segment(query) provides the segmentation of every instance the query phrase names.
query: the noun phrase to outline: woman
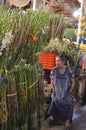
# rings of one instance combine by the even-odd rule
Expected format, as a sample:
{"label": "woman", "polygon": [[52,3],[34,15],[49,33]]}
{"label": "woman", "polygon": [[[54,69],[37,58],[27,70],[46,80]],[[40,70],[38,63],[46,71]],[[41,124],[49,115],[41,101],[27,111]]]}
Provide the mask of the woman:
{"label": "woman", "polygon": [[69,130],[70,128],[70,122],[72,118],[73,112],[73,95],[72,95],[75,85],[74,76],[71,70],[67,65],[67,60],[64,54],[60,54],[60,55],[56,57],[56,67],[54,67],[51,71],[50,77],[51,79],[51,88],[53,92],[52,93],[52,99],[48,112],[49,118],[50,116],[49,121],[49,123],[52,123],[54,121],[54,117],[60,118],[64,118],[65,120],[65,130]]}

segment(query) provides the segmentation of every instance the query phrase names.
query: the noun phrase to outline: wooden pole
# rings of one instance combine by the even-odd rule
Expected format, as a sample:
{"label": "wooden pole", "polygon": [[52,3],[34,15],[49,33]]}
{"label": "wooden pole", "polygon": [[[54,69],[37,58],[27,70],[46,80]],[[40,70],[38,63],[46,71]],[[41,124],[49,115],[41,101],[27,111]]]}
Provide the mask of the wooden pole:
{"label": "wooden pole", "polygon": [[33,12],[36,8],[36,0],[33,0]]}
{"label": "wooden pole", "polygon": [[77,46],[79,44],[79,40],[80,36],[79,35],[81,30],[80,26],[81,24],[81,20],[83,13],[83,4],[84,0],[81,0],[81,5],[80,10],[79,21],[78,26],[77,39]]}

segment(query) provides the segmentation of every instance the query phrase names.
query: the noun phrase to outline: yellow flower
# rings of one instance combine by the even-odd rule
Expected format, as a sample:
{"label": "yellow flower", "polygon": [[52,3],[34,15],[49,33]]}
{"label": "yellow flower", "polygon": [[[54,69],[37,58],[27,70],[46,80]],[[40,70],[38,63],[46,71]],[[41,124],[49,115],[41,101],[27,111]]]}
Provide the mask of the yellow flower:
{"label": "yellow flower", "polygon": [[84,31],[86,30],[81,30],[80,34],[78,35],[83,36],[84,36],[86,32]]}
{"label": "yellow flower", "polygon": [[86,15],[83,15],[82,19],[81,17],[81,21],[85,21],[86,19]]}
{"label": "yellow flower", "polygon": [[81,26],[79,27],[84,28],[86,26],[86,22],[81,23]]}
{"label": "yellow flower", "polygon": [[86,52],[86,44],[80,44],[80,49],[85,52]]}

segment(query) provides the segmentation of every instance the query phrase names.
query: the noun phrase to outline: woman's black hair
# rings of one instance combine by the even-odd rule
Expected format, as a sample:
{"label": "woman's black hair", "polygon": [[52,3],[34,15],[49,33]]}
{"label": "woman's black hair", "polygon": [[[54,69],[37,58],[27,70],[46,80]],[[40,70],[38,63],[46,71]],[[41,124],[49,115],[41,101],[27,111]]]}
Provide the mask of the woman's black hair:
{"label": "woman's black hair", "polygon": [[67,56],[66,55],[62,53],[61,55],[60,53],[58,57],[62,60],[60,61],[63,61],[66,66],[67,64]]}

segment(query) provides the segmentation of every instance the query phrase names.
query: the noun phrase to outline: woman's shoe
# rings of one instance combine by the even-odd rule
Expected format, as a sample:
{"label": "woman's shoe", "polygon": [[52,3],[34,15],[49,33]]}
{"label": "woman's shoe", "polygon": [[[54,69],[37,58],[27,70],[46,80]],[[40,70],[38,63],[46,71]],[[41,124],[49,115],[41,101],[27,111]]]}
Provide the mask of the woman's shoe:
{"label": "woman's shoe", "polygon": [[70,130],[70,127],[66,127],[66,125],[64,130]]}
{"label": "woman's shoe", "polygon": [[55,124],[54,120],[52,120],[50,119],[48,123],[49,123],[49,126],[54,126]]}
{"label": "woman's shoe", "polygon": [[52,120],[48,118],[48,119],[44,121],[44,126],[54,126],[55,124],[54,120]]}

